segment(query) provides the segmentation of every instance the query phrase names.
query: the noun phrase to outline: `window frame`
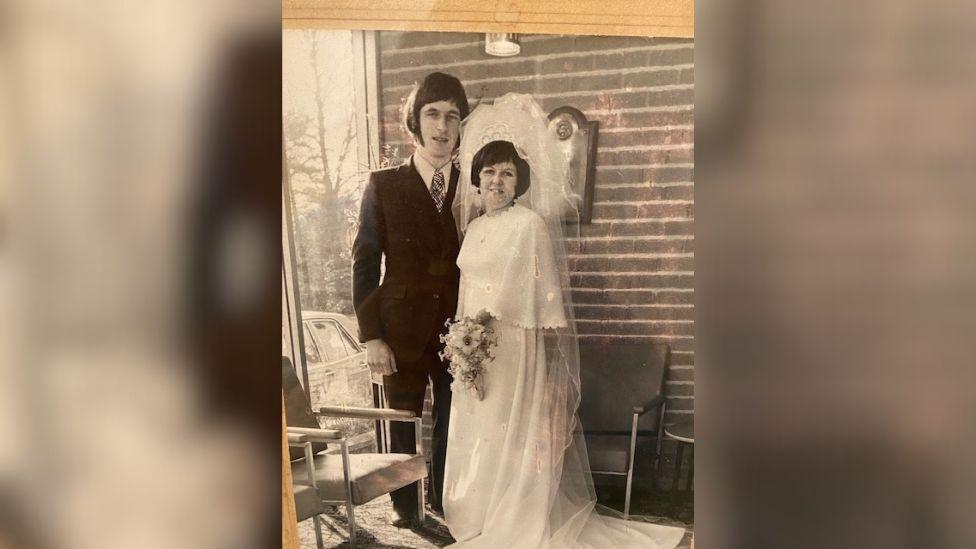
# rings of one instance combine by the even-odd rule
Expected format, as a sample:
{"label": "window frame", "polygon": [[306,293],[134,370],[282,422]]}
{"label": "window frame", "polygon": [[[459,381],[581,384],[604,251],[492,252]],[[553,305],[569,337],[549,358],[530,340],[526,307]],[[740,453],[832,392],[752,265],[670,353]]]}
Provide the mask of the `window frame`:
{"label": "window frame", "polygon": [[[372,169],[379,167],[379,120],[378,111],[380,103],[379,88],[379,60],[376,31],[351,30],[353,55],[364,59],[364,63],[355,63],[356,71],[353,82],[357,129],[357,152],[358,162]],[[302,315],[297,276],[297,260],[293,234],[295,226],[291,206],[291,185],[288,177],[287,158],[282,140],[282,270],[283,314],[289,315],[287,326],[292,359],[306,395],[311,399],[308,375],[308,362],[305,353],[304,329],[297,329],[305,326]],[[341,324],[332,320],[339,329],[340,338],[346,337],[355,349],[363,350]],[[320,344],[316,349],[322,354]],[[309,330],[312,335],[314,341],[314,330]]]}

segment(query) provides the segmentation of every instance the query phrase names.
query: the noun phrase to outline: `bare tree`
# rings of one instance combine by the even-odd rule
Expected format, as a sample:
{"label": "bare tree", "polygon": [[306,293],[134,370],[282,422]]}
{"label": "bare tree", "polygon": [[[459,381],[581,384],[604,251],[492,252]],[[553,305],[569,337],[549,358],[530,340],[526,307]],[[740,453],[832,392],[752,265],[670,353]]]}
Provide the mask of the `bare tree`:
{"label": "bare tree", "polygon": [[322,64],[318,34],[310,31],[303,34],[313,77],[314,113],[290,112],[285,114],[283,124],[292,194],[291,198],[295,214],[295,239],[299,249],[298,266],[301,279],[300,287],[303,307],[346,312],[351,312],[349,265],[351,252],[348,242],[350,224],[355,222],[354,216],[358,171],[345,169],[349,155],[355,148],[356,128],[353,112],[346,118],[344,135],[338,139],[334,131],[338,126],[327,127],[326,114],[335,102],[330,96],[337,86],[346,84],[338,81]]}

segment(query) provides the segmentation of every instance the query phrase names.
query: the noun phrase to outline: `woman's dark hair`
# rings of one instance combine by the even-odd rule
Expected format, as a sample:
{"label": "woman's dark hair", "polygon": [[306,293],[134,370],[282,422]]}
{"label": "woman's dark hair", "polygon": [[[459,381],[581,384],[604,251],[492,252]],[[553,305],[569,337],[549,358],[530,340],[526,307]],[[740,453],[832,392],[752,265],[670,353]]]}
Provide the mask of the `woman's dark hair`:
{"label": "woman's dark hair", "polygon": [[527,191],[530,185],[530,169],[528,163],[519,156],[513,144],[507,141],[491,141],[478,151],[473,158],[471,172],[471,181],[474,186],[480,189],[480,172],[483,167],[505,162],[511,162],[517,167],[517,180],[515,192],[515,198],[519,197]]}
{"label": "woman's dark hair", "polygon": [[426,76],[423,81],[416,85],[406,100],[403,110],[404,124],[408,131],[412,134],[424,145],[419,122],[421,109],[428,104],[440,101],[451,101],[457,106],[461,120],[465,119],[469,113],[469,106],[464,87],[456,77],[443,73],[435,72]]}

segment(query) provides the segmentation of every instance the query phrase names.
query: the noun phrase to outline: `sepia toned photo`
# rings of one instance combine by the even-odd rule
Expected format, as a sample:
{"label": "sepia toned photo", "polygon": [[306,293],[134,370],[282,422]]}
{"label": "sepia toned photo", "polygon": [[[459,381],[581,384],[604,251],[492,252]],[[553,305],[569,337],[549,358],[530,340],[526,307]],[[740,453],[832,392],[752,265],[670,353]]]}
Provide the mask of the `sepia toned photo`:
{"label": "sepia toned photo", "polygon": [[694,40],[687,38],[286,28],[283,32],[283,166],[282,371],[292,486],[300,547],[691,547],[694,525]]}

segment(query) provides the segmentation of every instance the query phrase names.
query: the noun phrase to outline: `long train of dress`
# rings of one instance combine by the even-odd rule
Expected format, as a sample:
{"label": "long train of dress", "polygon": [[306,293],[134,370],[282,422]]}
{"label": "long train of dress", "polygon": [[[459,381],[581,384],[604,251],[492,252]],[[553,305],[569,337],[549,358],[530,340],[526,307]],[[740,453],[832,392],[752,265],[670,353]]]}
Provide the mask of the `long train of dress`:
{"label": "long train of dress", "polygon": [[558,548],[601,549],[613,547],[674,548],[685,534],[683,529],[622,520],[597,514],[583,455],[574,455],[572,445],[562,461],[563,475],[558,480],[551,469],[554,453],[566,451],[556,437],[551,436],[549,421],[558,389],[551,387],[545,368],[546,360],[542,330],[522,328],[494,319],[488,324],[495,329],[499,340],[495,358],[486,372],[486,396],[480,401],[468,391],[456,392],[453,396],[444,492],[445,520],[458,543],[450,547],[467,549]]}

